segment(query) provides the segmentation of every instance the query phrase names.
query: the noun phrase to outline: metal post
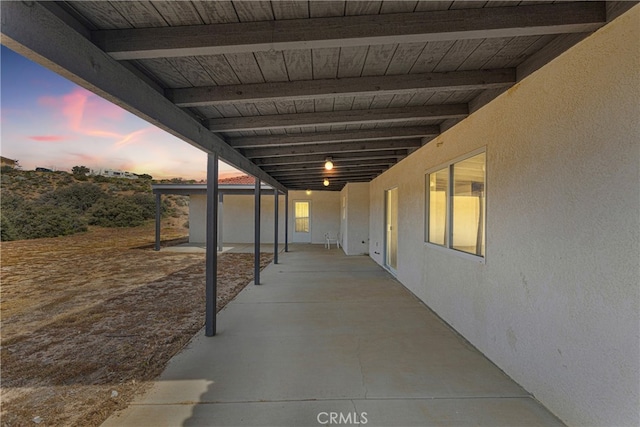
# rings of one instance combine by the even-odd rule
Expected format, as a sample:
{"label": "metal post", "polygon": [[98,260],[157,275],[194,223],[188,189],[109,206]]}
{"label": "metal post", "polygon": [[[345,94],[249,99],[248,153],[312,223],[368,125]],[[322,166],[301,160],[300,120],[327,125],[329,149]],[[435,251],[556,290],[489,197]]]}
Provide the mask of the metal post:
{"label": "metal post", "polygon": [[289,198],[288,192],[285,192],[285,248],[285,252],[289,252],[288,243],[288,214],[289,210],[288,205],[289,205],[288,200],[288,196]]}
{"label": "metal post", "polygon": [[274,264],[278,264],[278,219],[279,221],[278,214],[278,198],[279,194],[278,189],[274,189]]}
{"label": "metal post", "polygon": [[223,202],[224,194],[219,192],[218,218],[218,251],[222,252],[223,250]]}
{"label": "metal post", "polygon": [[158,191],[156,194],[156,203],[155,226],[155,251],[160,251],[161,229],[161,195]]}
{"label": "metal post", "polygon": [[254,253],[255,254],[254,261],[254,285],[260,285],[260,211],[261,183],[260,179],[256,177],[255,182],[255,200],[254,239],[255,248]]}
{"label": "metal post", "polygon": [[218,228],[218,154],[209,154],[207,166],[207,209],[206,232],[206,285],[205,336],[216,336],[217,283],[217,257],[216,244]]}

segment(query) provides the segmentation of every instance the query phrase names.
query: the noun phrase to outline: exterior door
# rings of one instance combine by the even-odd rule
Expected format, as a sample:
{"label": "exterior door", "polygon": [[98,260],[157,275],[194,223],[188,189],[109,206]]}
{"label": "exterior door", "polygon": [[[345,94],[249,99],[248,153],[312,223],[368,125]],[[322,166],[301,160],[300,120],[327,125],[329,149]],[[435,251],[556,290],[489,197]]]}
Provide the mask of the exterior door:
{"label": "exterior door", "polygon": [[294,201],[294,224],[292,238],[293,243],[311,243],[311,202],[307,200],[303,201]]}
{"label": "exterior door", "polygon": [[385,265],[391,272],[395,274],[397,269],[398,232],[398,187],[385,191],[385,226],[386,230],[385,237]]}

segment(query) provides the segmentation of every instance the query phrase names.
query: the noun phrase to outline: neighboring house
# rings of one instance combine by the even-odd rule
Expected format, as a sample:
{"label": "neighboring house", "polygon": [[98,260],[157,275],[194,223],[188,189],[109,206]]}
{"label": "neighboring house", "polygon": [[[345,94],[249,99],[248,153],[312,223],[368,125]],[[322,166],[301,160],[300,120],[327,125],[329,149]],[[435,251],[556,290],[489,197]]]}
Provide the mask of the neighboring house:
{"label": "neighboring house", "polygon": [[255,178],[245,174],[241,175],[224,178],[220,178],[217,182],[221,185],[240,185],[251,186],[255,184]]}
{"label": "neighboring house", "polygon": [[98,175],[106,177],[120,178],[133,179],[138,179],[138,176],[136,174],[129,172],[110,169],[97,169],[90,171],[90,175]]}
{"label": "neighboring house", "polygon": [[0,166],[4,167],[5,166],[11,167],[12,168],[16,168],[18,165],[18,160],[15,160],[0,156]]}
{"label": "neighboring house", "polygon": [[[324,244],[326,232],[335,237],[340,231],[340,193],[331,191],[301,191],[289,191],[289,241],[296,243],[311,243]],[[224,243],[252,243],[254,239],[254,194],[255,182],[253,177],[244,175],[219,180],[219,190],[221,194],[219,236]],[[154,191],[164,190],[164,194],[184,194],[189,196],[189,243],[204,243],[206,239],[206,184],[153,184]],[[272,187],[263,184],[261,196],[261,243],[274,243],[274,197]],[[279,241],[284,242],[285,230],[283,213],[279,217]],[[285,212],[284,197],[279,196],[279,213]]]}

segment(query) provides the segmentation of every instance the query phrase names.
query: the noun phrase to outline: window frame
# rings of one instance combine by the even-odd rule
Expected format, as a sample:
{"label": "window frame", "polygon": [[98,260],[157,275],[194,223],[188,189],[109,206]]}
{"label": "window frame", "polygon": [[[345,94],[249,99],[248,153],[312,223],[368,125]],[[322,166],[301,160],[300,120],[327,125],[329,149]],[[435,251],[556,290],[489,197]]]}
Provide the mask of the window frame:
{"label": "window frame", "polygon": [[346,195],[343,195],[342,198],[342,220],[346,220],[347,202],[347,200]]}
{"label": "window frame", "polygon": [[[310,222],[311,214],[311,204],[310,200],[295,200],[293,204],[293,232],[298,233],[311,233],[311,220]],[[307,217],[298,217],[296,209],[298,203],[303,203],[307,205]],[[297,227],[298,223],[297,219],[306,219],[306,231],[298,231]]]}
{"label": "window frame", "polygon": [[[463,258],[479,262],[484,264],[486,260],[488,243],[487,234],[487,209],[488,205],[487,160],[487,150],[485,146],[430,168],[425,171],[423,181],[425,185],[424,193],[425,197],[424,222],[423,221],[424,233],[424,245],[445,252],[455,254]],[[484,218],[483,218],[485,246],[484,251],[484,255],[479,255],[457,249],[452,246],[453,236],[453,221],[454,177],[454,166],[458,163],[479,155],[485,153],[484,174]],[[445,223],[446,235],[445,244],[443,245],[429,241],[430,202],[430,175],[440,171],[443,169],[447,169],[448,174]]]}
{"label": "window frame", "polygon": [[[424,180],[425,184],[425,206],[424,229],[424,242],[433,245],[445,248],[449,247],[450,235],[450,223],[449,219],[451,182],[451,169],[449,164],[443,166],[430,169],[426,172]],[[430,199],[431,193],[430,188],[430,181],[429,179],[430,175],[437,173],[444,169],[447,169],[447,183],[445,207],[446,210],[445,215],[445,243],[443,244],[436,243],[429,240],[430,220]]]}

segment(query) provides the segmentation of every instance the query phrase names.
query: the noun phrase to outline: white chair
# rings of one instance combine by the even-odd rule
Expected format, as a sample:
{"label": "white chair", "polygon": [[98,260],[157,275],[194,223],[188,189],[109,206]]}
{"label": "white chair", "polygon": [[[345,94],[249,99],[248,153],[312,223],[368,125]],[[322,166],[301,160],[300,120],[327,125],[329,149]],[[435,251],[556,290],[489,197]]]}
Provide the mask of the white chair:
{"label": "white chair", "polygon": [[330,249],[332,243],[336,243],[337,248],[340,248],[340,236],[339,232],[335,238],[331,237],[330,233],[325,233],[325,248]]}

